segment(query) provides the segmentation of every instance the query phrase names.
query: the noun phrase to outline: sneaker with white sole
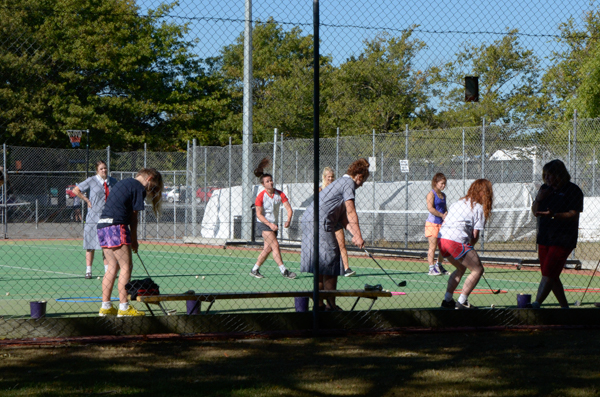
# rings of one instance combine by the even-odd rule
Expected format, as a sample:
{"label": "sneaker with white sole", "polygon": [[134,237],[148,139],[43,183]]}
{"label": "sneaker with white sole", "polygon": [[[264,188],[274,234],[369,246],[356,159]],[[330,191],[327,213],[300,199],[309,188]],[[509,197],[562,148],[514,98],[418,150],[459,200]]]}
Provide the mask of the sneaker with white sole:
{"label": "sneaker with white sole", "polygon": [[445,275],[448,274],[448,271],[444,268],[442,264],[438,262],[435,266],[441,275]]}
{"label": "sneaker with white sole", "polygon": [[455,309],[457,310],[474,309],[478,309],[477,307],[472,305],[467,301],[466,301],[463,303],[461,303],[457,301],[455,305]]}
{"label": "sneaker with white sole", "polygon": [[436,265],[434,265],[429,267],[429,271],[428,275],[431,276],[438,276],[442,275]]}
{"label": "sneaker with white sole", "polygon": [[93,273],[89,272],[85,274],[84,278],[87,279],[92,279],[92,274]]}
{"label": "sneaker with white sole", "polygon": [[287,268],[282,274],[283,277],[290,279],[295,279],[296,277],[296,273],[292,272],[290,272]]}
{"label": "sneaker with white sole", "polygon": [[356,275],[356,272],[351,270],[350,268],[344,270],[344,277],[351,277]]}
{"label": "sneaker with white sole", "polygon": [[118,313],[117,309],[113,306],[111,304],[111,308],[109,309],[100,308],[99,315],[101,317],[112,316],[116,316]]}
{"label": "sneaker with white sole", "polygon": [[132,306],[128,306],[130,307],[126,310],[118,310],[117,318],[118,317],[128,317],[145,316],[145,312],[139,311]]}
{"label": "sneaker with white sole", "polygon": [[264,277],[259,271],[259,269],[255,270],[251,270],[251,272],[249,274],[254,277],[260,279],[264,278]]}
{"label": "sneaker with white sole", "polygon": [[444,299],[441,304],[441,307],[445,309],[450,309],[454,310],[456,307],[456,302],[453,298],[451,301],[448,301]]}

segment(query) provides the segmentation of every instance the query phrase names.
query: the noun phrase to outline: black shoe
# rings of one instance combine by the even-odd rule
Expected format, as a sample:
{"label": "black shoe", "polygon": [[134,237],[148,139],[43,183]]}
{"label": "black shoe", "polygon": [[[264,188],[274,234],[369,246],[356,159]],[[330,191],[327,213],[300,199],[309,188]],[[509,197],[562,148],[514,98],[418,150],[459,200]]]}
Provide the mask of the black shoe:
{"label": "black shoe", "polygon": [[89,272],[87,273],[86,273],[84,278],[87,279],[92,279],[92,274],[93,273]]}
{"label": "black shoe", "polygon": [[461,304],[461,303],[457,301],[455,305],[455,309],[457,310],[474,309],[478,309],[477,307],[472,305],[467,301]]}
{"label": "black shoe", "polygon": [[295,279],[296,277],[296,273],[292,272],[290,272],[287,268],[282,274],[283,277],[290,279]]}
{"label": "black shoe", "polygon": [[441,307],[445,309],[450,309],[454,310],[456,307],[456,303],[454,299],[450,300],[452,301],[447,301],[444,299],[441,304]]}
{"label": "black shoe", "polygon": [[383,289],[381,285],[382,284],[373,285],[365,284],[364,289],[366,291],[382,291]]}
{"label": "black shoe", "polygon": [[351,270],[349,267],[348,269],[344,270],[344,276],[346,277],[350,277],[355,276],[356,272]]}
{"label": "black shoe", "polygon": [[265,277],[261,274],[260,275],[259,269],[255,270],[251,270],[251,272],[249,274],[254,277],[257,278],[261,279]]}

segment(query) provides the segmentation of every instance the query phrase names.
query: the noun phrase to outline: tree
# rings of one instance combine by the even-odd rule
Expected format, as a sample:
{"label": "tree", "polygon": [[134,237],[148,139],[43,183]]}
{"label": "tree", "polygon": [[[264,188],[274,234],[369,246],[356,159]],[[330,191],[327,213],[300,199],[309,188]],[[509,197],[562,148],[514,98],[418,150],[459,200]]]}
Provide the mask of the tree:
{"label": "tree", "polygon": [[[271,18],[265,22],[257,21],[253,28],[253,95],[252,99],[254,121],[253,126],[255,142],[271,141],[274,128],[278,128],[288,137],[305,137],[312,132],[312,105],[313,45],[312,35],[304,35],[298,26],[287,31]],[[242,123],[243,67],[244,35],[240,34],[234,44],[224,47],[221,53],[221,73],[227,83],[232,99],[232,115],[228,120],[225,129],[241,141]],[[323,73],[330,69],[330,57],[321,57],[319,61]]]}
{"label": "tree", "polygon": [[186,139],[197,136],[210,143],[211,124],[227,116],[228,98],[222,89],[222,82],[207,64],[198,59],[190,52],[194,43],[184,40],[188,27],[164,22],[161,17],[173,6],[164,5],[144,16],[140,16],[134,0],[6,0],[0,10],[0,83],[0,133],[4,141],[16,145],[65,146],[69,143],[64,134],[65,129],[90,129],[91,147],[111,146],[117,150],[137,149],[147,142],[150,148],[173,150],[184,147]]}
{"label": "tree", "polygon": [[[506,35],[490,44],[485,43],[479,46],[472,46],[467,42],[462,51],[456,55],[456,59],[440,68],[436,83],[436,88],[440,95],[440,112],[437,118],[440,127],[446,128],[456,126],[481,126],[483,116],[490,122],[500,121],[507,122],[516,122],[526,120],[533,120],[544,113],[543,103],[540,101],[539,62],[533,51],[523,48],[519,43],[518,30],[508,30]],[[480,84],[480,103],[464,103],[464,76],[478,76]]]}
{"label": "tree", "polygon": [[375,128],[379,133],[403,129],[405,124],[414,122],[421,114],[427,112],[427,108],[430,70],[418,70],[414,65],[414,61],[419,51],[425,47],[425,42],[410,37],[417,26],[413,26],[398,37],[391,37],[384,33],[371,40],[365,41],[365,48],[359,56],[350,58],[332,73],[331,81],[324,93],[327,102],[324,114],[324,121],[327,130],[335,131],[335,127],[341,127],[344,135],[369,134]]}

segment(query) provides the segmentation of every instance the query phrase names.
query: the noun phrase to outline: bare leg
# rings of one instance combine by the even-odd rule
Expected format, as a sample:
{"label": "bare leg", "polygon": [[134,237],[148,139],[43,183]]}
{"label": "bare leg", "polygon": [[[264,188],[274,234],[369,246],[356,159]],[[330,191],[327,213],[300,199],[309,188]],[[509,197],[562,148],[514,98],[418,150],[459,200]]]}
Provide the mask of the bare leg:
{"label": "bare leg", "polygon": [[345,242],[345,238],[344,231],[340,229],[335,233],[336,237],[340,250],[341,257],[344,268],[346,271],[349,267],[349,264],[348,255]]}
{"label": "bare leg", "polygon": [[94,256],[95,250],[91,249],[87,249],[89,250],[86,250],[86,265],[91,267],[93,263]]}
{"label": "bare leg", "polygon": [[260,266],[266,259],[269,253],[272,253],[274,261],[280,266],[284,264],[282,260],[278,242],[275,233],[267,231],[263,231],[262,234],[264,241],[264,248],[259,257],[257,264]]}
{"label": "bare leg", "polygon": [[467,268],[457,260],[449,256],[448,260],[456,269],[450,276],[447,283],[447,293],[453,294],[461,280]]}
{"label": "bare leg", "polygon": [[[325,290],[336,290],[337,288],[337,276],[323,276],[324,291]],[[327,299],[328,307],[330,309],[335,309],[336,307],[335,301],[335,297],[332,297]]]}
{"label": "bare leg", "polygon": [[553,287],[552,286],[552,291],[557,299],[561,307],[566,308],[564,307],[568,308],[569,306],[567,299],[564,292],[564,288],[560,279],[559,277],[559,279],[555,281]]}
{"label": "bare leg", "polygon": [[429,244],[428,249],[428,253],[427,257],[429,265],[430,266],[434,266],[435,264],[434,259],[435,261],[435,251],[437,247],[437,237],[428,237]]}
{"label": "bare leg", "polygon": [[270,232],[264,232],[263,230],[264,247],[259,256],[256,263],[259,267],[264,263],[268,256],[271,252],[272,251],[271,246],[268,242],[267,237],[266,239],[265,234],[267,234]]}
{"label": "bare leg", "polygon": [[117,258],[115,254],[115,249],[109,248],[104,248],[103,250],[108,267],[107,271],[104,275],[102,285],[102,298],[103,302],[110,302],[113,288],[117,275],[118,271],[118,263]]}
{"label": "bare leg", "polygon": [[[556,282],[546,276],[542,276],[538,289],[536,300],[540,305],[543,303],[551,291],[554,291],[555,286]],[[562,282],[559,287],[562,289]],[[564,290],[562,294],[564,297]],[[566,304],[566,297],[564,302]],[[560,306],[563,306],[562,302]],[[567,304],[566,306],[568,306],[568,302]]]}
{"label": "bare leg", "polygon": [[470,270],[470,274],[465,281],[462,289],[462,293],[468,296],[477,285],[483,274],[484,269],[478,255],[475,250],[471,250],[463,257],[461,261],[462,265]]}
{"label": "bare leg", "polygon": [[128,303],[128,296],[126,288],[126,284],[130,281],[132,270],[132,265],[131,250],[130,246],[123,245],[117,249],[115,253],[117,257],[119,265],[120,270],[118,283],[118,287],[120,303]]}

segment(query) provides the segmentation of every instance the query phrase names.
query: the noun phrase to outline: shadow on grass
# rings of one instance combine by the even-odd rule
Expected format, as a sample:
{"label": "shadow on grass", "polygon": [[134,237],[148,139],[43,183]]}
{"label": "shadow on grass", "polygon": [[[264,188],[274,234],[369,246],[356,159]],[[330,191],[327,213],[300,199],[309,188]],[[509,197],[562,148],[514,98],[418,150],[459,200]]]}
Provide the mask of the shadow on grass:
{"label": "shadow on grass", "polygon": [[0,350],[0,387],[3,396],[41,395],[45,396],[100,395],[165,396],[351,396],[442,396],[451,395],[530,396],[534,395],[595,396],[600,389],[600,375],[597,365],[600,355],[600,342],[597,337],[598,329],[586,330],[456,333],[436,333],[383,336],[358,336],[334,338],[282,339],[275,340],[251,339],[223,341],[173,340],[165,342],[144,341],[140,342],[30,347],[7,347]]}

